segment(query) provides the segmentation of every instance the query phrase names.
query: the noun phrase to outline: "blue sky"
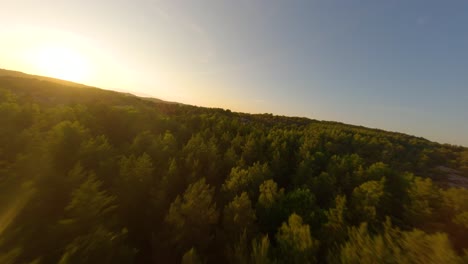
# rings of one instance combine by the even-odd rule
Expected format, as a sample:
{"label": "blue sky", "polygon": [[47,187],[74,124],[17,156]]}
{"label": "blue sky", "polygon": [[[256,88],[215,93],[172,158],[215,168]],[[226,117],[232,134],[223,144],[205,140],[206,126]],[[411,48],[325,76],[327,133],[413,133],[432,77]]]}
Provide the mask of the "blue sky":
{"label": "blue sky", "polygon": [[[45,70],[33,65],[26,47],[17,43],[56,43],[78,52],[90,65],[86,75],[81,76],[84,83],[110,89],[118,89],[196,105],[227,108],[238,111],[302,116],[323,120],[332,120],[412,134],[444,143],[468,145],[468,2],[464,1],[251,1],[56,1],[18,1],[7,2],[0,11],[0,42],[9,48],[0,52],[0,67],[40,74]],[[54,75],[54,71],[47,71],[48,75]]]}

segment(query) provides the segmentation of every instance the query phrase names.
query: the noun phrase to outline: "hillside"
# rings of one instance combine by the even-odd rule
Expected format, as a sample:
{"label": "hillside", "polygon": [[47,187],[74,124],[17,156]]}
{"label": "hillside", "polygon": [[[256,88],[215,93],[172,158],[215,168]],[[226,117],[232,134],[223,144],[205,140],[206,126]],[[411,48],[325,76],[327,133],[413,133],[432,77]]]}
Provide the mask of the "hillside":
{"label": "hillside", "polygon": [[0,70],[0,255],[0,263],[316,263],[381,263],[385,262],[462,263],[468,259],[468,190],[464,188],[468,174],[468,148],[444,145],[414,136],[334,122],[317,121],[305,118],[231,112],[227,110],[198,107],[133,96],[44,77],[32,76]]}
{"label": "hillside", "polygon": [[86,87],[86,85],[81,84],[69,81],[62,80],[54,78],[42,76],[27,74],[22,72],[3,69],[0,69],[0,77],[6,77],[6,76],[22,78],[33,79],[50,82],[58,84],[60,84],[68,86],[82,87]]}
{"label": "hillside", "polygon": [[[44,81],[65,86],[69,86],[85,88],[94,88],[96,87],[92,87],[78,83],[63,80],[49,77],[35,75],[27,74],[22,72],[3,69],[0,69],[0,77],[8,78],[9,77],[13,77],[27,79],[31,79],[40,81]],[[157,98],[145,97],[139,97],[141,98],[150,101],[158,103],[160,103],[180,104],[181,103],[171,102],[165,101]],[[126,92],[118,92],[122,95],[131,96],[136,96],[136,95]]]}

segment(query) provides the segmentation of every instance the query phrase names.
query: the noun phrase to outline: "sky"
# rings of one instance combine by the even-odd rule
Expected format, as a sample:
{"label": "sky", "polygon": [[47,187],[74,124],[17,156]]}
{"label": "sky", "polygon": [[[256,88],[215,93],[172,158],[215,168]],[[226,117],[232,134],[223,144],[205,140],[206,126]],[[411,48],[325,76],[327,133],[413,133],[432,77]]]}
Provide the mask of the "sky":
{"label": "sky", "polygon": [[468,1],[406,1],[360,1],[330,0],[278,1],[272,0],[202,1],[108,0],[54,1],[0,0],[0,67],[29,73],[62,78],[94,86],[195,105],[222,108],[251,113],[269,113],[335,121],[406,133],[445,143],[468,146]]}

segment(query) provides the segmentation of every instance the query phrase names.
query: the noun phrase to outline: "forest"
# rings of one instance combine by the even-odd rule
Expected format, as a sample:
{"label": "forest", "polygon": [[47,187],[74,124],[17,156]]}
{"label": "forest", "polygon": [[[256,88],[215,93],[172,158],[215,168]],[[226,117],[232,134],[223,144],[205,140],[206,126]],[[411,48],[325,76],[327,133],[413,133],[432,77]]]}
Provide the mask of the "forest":
{"label": "forest", "polygon": [[24,76],[0,76],[0,263],[60,263],[249,263],[256,264],[279,263],[468,263],[468,190],[464,180],[468,180],[468,148],[438,143],[418,137],[359,126],[301,118],[259,114],[236,113],[226,109],[206,108],[141,98],[127,94]]}

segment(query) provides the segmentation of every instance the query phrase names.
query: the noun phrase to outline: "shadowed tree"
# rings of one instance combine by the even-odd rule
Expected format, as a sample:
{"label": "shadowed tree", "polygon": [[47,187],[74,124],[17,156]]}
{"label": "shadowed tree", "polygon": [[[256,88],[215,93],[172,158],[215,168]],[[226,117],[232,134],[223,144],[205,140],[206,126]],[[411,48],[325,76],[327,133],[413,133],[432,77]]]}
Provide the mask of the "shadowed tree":
{"label": "shadowed tree", "polygon": [[99,227],[91,233],[76,237],[71,243],[67,245],[65,252],[58,263],[63,264],[97,263],[109,264],[118,263],[133,263],[133,256],[135,252],[124,244],[124,242],[126,235],[126,231],[124,230],[118,233],[112,232],[102,227]]}
{"label": "shadowed tree", "polygon": [[278,186],[276,182],[272,180],[266,180],[259,186],[260,194],[258,199],[257,208],[257,214],[259,222],[259,226],[263,232],[274,235],[278,227],[283,220],[282,210],[280,206],[280,202],[284,197],[284,189],[278,189]]}
{"label": "shadowed tree", "polygon": [[108,195],[102,188],[102,182],[96,180],[95,176],[91,174],[85,182],[73,192],[71,201],[65,210],[68,219],[61,221],[62,227],[66,227],[68,232],[72,231],[74,239],[67,245],[63,254],[59,262],[60,264],[83,263],[113,263],[120,262],[131,263],[134,252],[125,245],[126,231],[114,232],[104,225],[116,207],[115,202],[115,197]]}
{"label": "shadowed tree", "polygon": [[351,198],[351,203],[353,207],[354,217],[353,217],[357,223],[364,221],[368,221],[370,223],[376,222],[377,218],[377,209],[384,194],[384,185],[385,177],[380,181],[369,181],[362,184],[354,189]]}
{"label": "shadowed tree", "polygon": [[359,227],[353,227],[349,229],[349,240],[340,248],[340,262],[345,264],[350,263],[431,263],[460,263],[461,259],[456,254],[452,248],[446,234],[441,233],[427,234],[420,230],[406,231],[401,231],[397,228],[393,228],[388,218],[384,226],[384,234],[371,235],[368,231],[366,222]]}
{"label": "shadowed tree", "polygon": [[405,219],[410,223],[416,225],[427,222],[432,221],[433,217],[434,209],[435,205],[439,199],[439,193],[437,187],[433,185],[432,180],[429,178],[424,179],[419,177],[414,177],[411,182],[408,191],[409,202],[404,206],[405,210]]}
{"label": "shadowed tree", "polygon": [[260,164],[258,161],[251,166],[246,169],[239,167],[232,168],[231,172],[222,187],[222,188],[229,198],[231,198],[245,191],[255,200],[258,195],[258,189],[260,184],[267,179],[271,178],[271,172],[267,164]]}
{"label": "shadowed tree", "polygon": [[277,263],[269,257],[270,246],[270,242],[268,236],[266,235],[258,239],[253,239],[252,242],[251,263],[254,264],[270,264]]}
{"label": "shadowed tree", "polygon": [[58,169],[57,173],[64,173],[70,170],[78,160],[80,147],[83,142],[84,142],[88,135],[88,131],[78,122],[65,121],[58,124],[51,130],[50,135],[50,141],[48,149],[49,149],[52,161],[55,166],[54,167]]}
{"label": "shadowed tree", "polygon": [[177,196],[176,200],[171,205],[168,213],[166,216],[166,221],[171,231],[172,241],[177,248],[183,252],[193,246],[205,250],[212,240],[214,225],[217,223],[219,214],[216,209],[216,205],[213,199],[214,189],[207,184],[204,178],[198,181],[188,186],[188,187],[182,196]]}
{"label": "shadowed tree", "polygon": [[342,242],[346,237],[347,230],[346,229],[347,224],[346,217],[348,210],[346,206],[346,196],[338,195],[335,199],[335,206],[324,213],[327,218],[327,222],[324,226],[324,237],[326,237],[329,245],[338,244]]}
{"label": "shadowed tree", "polygon": [[296,214],[292,214],[289,218],[287,223],[283,223],[276,236],[276,240],[278,244],[281,259],[283,259],[285,263],[316,263],[316,253],[318,249],[319,242],[313,238],[310,233],[309,225],[303,224],[302,222],[302,218]]}
{"label": "shadowed tree", "polygon": [[243,192],[240,196],[236,196],[228,205],[226,205],[224,210],[223,225],[225,231],[230,241],[235,241],[239,236],[239,234],[246,232],[247,236],[250,238],[253,232],[256,218],[255,211],[253,210],[251,202],[246,192]]}
{"label": "shadowed tree", "polygon": [[203,263],[197,253],[195,249],[193,247],[185,253],[182,257],[181,262],[181,264],[201,264]]}
{"label": "shadowed tree", "polygon": [[298,188],[285,194],[283,199],[281,200],[280,205],[283,216],[285,219],[294,213],[300,216],[306,223],[311,224],[315,219],[316,214],[318,207],[316,206],[315,197],[313,193],[309,189],[303,188]]}

